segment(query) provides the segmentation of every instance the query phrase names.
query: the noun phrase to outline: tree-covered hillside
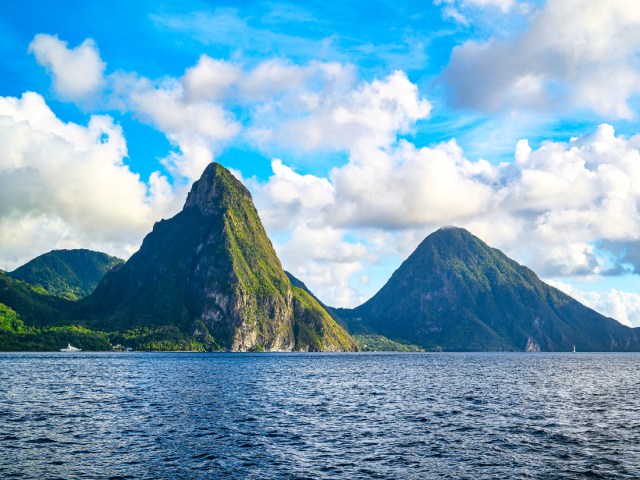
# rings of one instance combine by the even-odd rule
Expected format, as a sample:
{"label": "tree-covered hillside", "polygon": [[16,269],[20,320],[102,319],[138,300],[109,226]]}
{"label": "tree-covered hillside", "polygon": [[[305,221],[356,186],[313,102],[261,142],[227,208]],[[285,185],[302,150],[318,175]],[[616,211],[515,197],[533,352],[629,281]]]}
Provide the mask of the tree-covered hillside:
{"label": "tree-covered hillside", "polygon": [[122,264],[123,260],[103,253],[84,249],[75,249],[71,250],[55,250],[39,256],[13,271],[6,274],[17,280],[21,280],[42,288],[49,294],[73,300],[84,298],[92,292],[105,274],[115,266]]}

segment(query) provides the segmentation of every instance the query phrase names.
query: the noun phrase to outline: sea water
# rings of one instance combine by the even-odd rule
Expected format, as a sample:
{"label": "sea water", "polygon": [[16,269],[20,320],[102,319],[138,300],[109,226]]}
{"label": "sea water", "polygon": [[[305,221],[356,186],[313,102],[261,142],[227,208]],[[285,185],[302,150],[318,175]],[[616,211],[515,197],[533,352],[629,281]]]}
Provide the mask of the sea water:
{"label": "sea water", "polygon": [[357,478],[640,478],[640,354],[535,353],[335,354],[42,353],[0,354],[0,478],[236,478],[240,479]]}

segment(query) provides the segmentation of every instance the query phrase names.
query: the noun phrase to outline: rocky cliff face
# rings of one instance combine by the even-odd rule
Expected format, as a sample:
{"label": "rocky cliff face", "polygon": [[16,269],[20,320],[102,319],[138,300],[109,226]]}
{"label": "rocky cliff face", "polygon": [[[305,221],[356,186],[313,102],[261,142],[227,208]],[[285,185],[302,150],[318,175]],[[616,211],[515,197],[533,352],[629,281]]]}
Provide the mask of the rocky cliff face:
{"label": "rocky cliff face", "polygon": [[302,350],[325,351],[348,351],[358,349],[352,339],[307,293],[292,285],[284,272],[257,214],[249,192],[231,173],[218,164],[212,163],[193,186],[182,211],[173,218],[159,222],[144,240],[140,249],[128,262],[106,275],[93,294],[82,302],[81,310],[96,327],[118,330],[136,327],[152,327],[174,325],[209,347],[235,351],[259,350],[278,351]]}
{"label": "rocky cliff face", "polygon": [[338,309],[337,314],[348,321],[350,332],[362,331],[381,334],[393,339],[417,344],[425,348],[438,348],[461,351],[465,350],[570,351],[575,343],[579,351],[636,351],[640,349],[640,329],[631,329],[584,306],[567,295],[541,281],[534,272],[512,260],[498,250],[490,247],[464,229],[456,228],[444,228],[427,237],[393,275],[384,287],[369,301],[353,310]]}

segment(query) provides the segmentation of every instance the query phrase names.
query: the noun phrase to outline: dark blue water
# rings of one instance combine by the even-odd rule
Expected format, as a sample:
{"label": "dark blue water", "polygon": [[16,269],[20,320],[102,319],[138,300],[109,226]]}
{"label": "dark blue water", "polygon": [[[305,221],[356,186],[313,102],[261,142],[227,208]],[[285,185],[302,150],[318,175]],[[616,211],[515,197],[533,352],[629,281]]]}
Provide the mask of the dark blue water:
{"label": "dark blue water", "polygon": [[0,478],[341,478],[640,478],[640,354],[85,354],[75,354],[0,354]]}

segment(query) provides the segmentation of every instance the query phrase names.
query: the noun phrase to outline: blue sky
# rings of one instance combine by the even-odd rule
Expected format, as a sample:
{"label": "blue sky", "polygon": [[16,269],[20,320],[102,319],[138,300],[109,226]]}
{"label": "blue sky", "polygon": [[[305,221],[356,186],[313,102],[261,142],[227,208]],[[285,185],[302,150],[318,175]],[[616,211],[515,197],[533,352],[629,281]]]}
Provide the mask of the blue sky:
{"label": "blue sky", "polygon": [[353,306],[371,296],[426,235],[443,225],[462,225],[589,305],[628,324],[640,325],[640,218],[640,140],[637,120],[640,77],[640,7],[632,0],[593,2],[586,0],[437,0],[416,2],[305,2],[304,6],[280,2],[81,2],[4,4],[0,18],[0,143],[0,261],[0,267],[9,270],[52,248],[90,247],[126,257],[135,251],[153,222],[179,211],[189,186],[210,160],[229,166],[248,186],[285,267],[305,281],[328,304]]}

